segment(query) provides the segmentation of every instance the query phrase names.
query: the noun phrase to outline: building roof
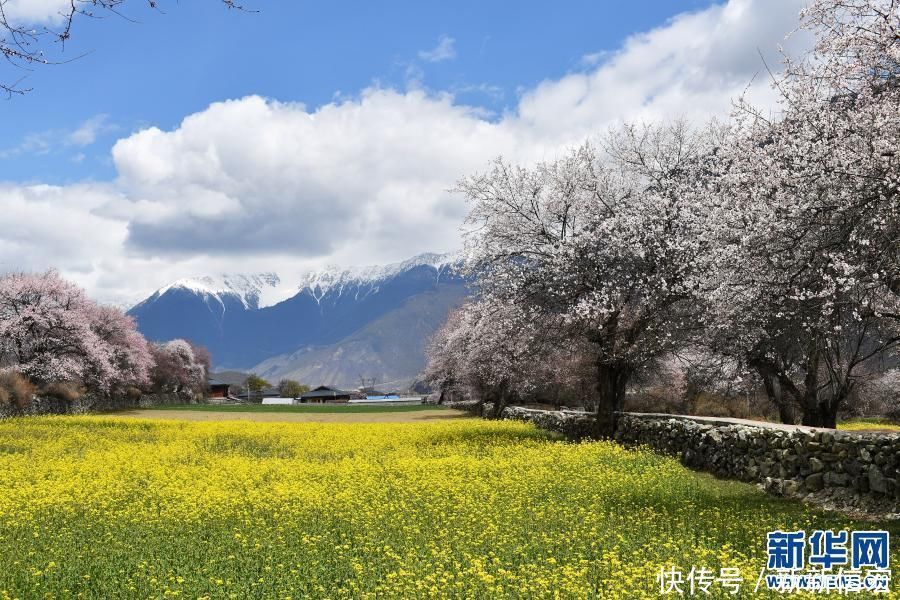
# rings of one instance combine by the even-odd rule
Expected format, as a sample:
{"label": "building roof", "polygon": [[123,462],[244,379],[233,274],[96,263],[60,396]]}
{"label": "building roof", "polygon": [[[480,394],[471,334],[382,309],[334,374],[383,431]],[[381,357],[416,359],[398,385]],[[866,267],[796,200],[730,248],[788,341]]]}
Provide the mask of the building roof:
{"label": "building roof", "polygon": [[350,397],[351,392],[329,387],[330,386],[320,386],[312,390],[301,395],[301,398],[324,398],[345,396]]}
{"label": "building roof", "polygon": [[[250,395],[254,397],[280,397],[280,391],[276,388],[269,388],[259,391],[253,391]],[[245,388],[237,394],[237,398],[245,398],[248,396],[246,388]]]}
{"label": "building roof", "polygon": [[248,374],[240,371],[220,371],[216,372],[210,372],[210,378],[219,381],[230,384],[234,386],[241,386],[245,385]]}
{"label": "building roof", "polygon": [[216,379],[210,379],[208,382],[209,386],[229,386],[233,384],[227,382]]}

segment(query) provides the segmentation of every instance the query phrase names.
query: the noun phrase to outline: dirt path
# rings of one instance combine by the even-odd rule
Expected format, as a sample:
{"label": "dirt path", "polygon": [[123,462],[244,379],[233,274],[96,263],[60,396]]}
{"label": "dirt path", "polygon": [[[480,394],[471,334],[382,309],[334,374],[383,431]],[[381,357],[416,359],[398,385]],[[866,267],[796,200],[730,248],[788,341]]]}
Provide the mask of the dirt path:
{"label": "dirt path", "polygon": [[438,420],[457,419],[469,416],[461,411],[445,409],[437,409],[407,412],[361,413],[277,413],[176,410],[134,410],[117,413],[118,416],[152,419],[169,419],[189,421],[218,421],[233,420],[263,422],[311,422],[334,423],[374,423],[397,422],[425,422]]}

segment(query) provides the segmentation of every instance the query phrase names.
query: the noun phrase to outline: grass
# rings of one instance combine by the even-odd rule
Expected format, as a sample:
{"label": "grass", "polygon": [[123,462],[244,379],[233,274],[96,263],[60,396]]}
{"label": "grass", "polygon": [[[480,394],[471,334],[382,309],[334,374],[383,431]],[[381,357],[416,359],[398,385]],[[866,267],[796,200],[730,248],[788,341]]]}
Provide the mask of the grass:
{"label": "grass", "polygon": [[[348,424],[159,421],[103,416],[25,418],[0,422],[0,598],[433,598],[658,598],[655,576],[662,567],[738,567],[745,581],[740,597],[748,597],[765,562],[765,541],[768,530],[884,528],[813,510],[796,502],[771,497],[746,484],[715,479],[683,468],[675,460],[605,442],[567,444],[526,424],[465,419],[432,423]],[[900,525],[888,525],[896,540]],[[730,597],[714,586],[714,597]],[[892,563],[900,561],[895,542]]]}
{"label": "grass", "polygon": [[393,413],[412,412],[434,410],[446,410],[445,407],[435,405],[413,404],[381,405],[341,404],[274,405],[250,404],[221,405],[214,404],[185,404],[150,407],[144,410],[179,411],[253,413]]}
{"label": "grass", "polygon": [[873,418],[858,418],[839,423],[836,429],[850,431],[879,431],[900,432],[900,423],[893,422],[885,419]]}

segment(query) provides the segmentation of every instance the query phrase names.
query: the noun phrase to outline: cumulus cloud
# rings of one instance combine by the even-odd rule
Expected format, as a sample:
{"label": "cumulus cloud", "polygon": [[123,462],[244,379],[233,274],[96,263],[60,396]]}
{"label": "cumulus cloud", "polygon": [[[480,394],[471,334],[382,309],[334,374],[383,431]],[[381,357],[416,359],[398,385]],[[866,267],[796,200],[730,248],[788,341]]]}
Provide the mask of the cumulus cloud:
{"label": "cumulus cloud", "polygon": [[[174,278],[227,271],[277,271],[288,277],[292,271],[324,264],[369,264],[402,259],[422,251],[448,251],[459,246],[458,228],[467,209],[462,199],[448,191],[460,177],[484,168],[490,159],[501,154],[513,161],[530,162],[553,157],[619,121],[682,116],[699,120],[728,113],[733,98],[746,91],[760,104],[774,106],[760,52],[771,66],[778,66],[777,46],[795,25],[802,0],[733,0],[698,12],[682,15],[660,27],[629,38],[619,50],[596,58],[584,71],[547,81],[521,95],[518,105],[500,118],[488,118],[481,108],[459,105],[451,94],[372,88],[314,109],[255,96],[215,103],[167,131],[151,127],[118,140],[111,153],[119,178],[103,186],[55,188],[8,188],[0,190],[0,204],[11,198],[19,208],[10,227],[0,234],[0,261],[37,267],[55,265],[74,274],[95,296],[135,301]],[[65,207],[67,218],[42,221],[55,203]],[[11,236],[20,223],[30,235]],[[809,42],[794,38],[789,51]],[[89,127],[81,139],[91,138]]]}
{"label": "cumulus cloud", "polygon": [[422,51],[418,53],[420,59],[430,62],[439,62],[452,59],[456,57],[455,43],[455,39],[446,35],[441,35],[436,46],[432,50]]}
{"label": "cumulus cloud", "polygon": [[518,116],[522,126],[528,127],[545,137],[569,136],[586,128],[602,128],[617,120],[653,120],[675,116],[698,120],[727,114],[734,99],[743,94],[760,105],[773,107],[776,100],[765,65],[777,70],[780,64],[779,46],[784,44],[786,53],[796,53],[811,42],[803,35],[784,37],[797,26],[797,16],[804,3],[798,0],[731,0],[725,4],[714,5],[703,11],[679,15],[663,26],[629,37],[618,51],[605,56],[596,68],[582,73],[574,73],[560,79],[545,81],[524,95],[519,105]]}
{"label": "cumulus cloud", "polygon": [[100,290],[92,284],[96,273],[104,271],[106,257],[121,257],[128,233],[126,222],[107,218],[95,212],[100,208],[119,199],[119,194],[108,185],[76,185],[63,187],[42,185],[26,186],[0,185],[0,204],[3,208],[3,230],[0,236],[0,271],[16,271],[39,270],[55,267],[90,287],[92,292],[107,297],[118,297],[126,284],[120,282],[117,290]]}
{"label": "cumulus cloud", "polygon": [[482,166],[494,153],[516,147],[516,129],[482,120],[467,107],[455,105],[450,96],[431,96],[422,91],[401,92],[371,88],[356,100],[327,105],[310,112],[299,106],[252,97],[215,104],[185,120],[174,132],[147,129],[116,143],[112,156],[127,196],[146,207],[131,220],[131,246],[160,253],[187,254],[205,250],[229,253],[261,253],[288,250],[302,257],[330,255],[364,238],[372,258],[384,258],[383,248],[397,241],[424,251],[428,244],[452,245],[462,208],[459,199],[446,192],[460,175]]}

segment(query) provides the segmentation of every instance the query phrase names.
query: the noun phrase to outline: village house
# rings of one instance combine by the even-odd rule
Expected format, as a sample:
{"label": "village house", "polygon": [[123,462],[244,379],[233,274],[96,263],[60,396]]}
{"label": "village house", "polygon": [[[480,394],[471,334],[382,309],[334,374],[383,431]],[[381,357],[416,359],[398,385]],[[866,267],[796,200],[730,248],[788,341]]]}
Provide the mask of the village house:
{"label": "village house", "polygon": [[209,389],[209,397],[212,398],[227,399],[230,395],[230,384],[216,379],[210,379],[208,383]]}
{"label": "village house", "polygon": [[301,395],[300,399],[302,403],[314,403],[337,402],[348,402],[351,398],[351,392],[350,392],[327,386],[320,386],[315,389]]}

